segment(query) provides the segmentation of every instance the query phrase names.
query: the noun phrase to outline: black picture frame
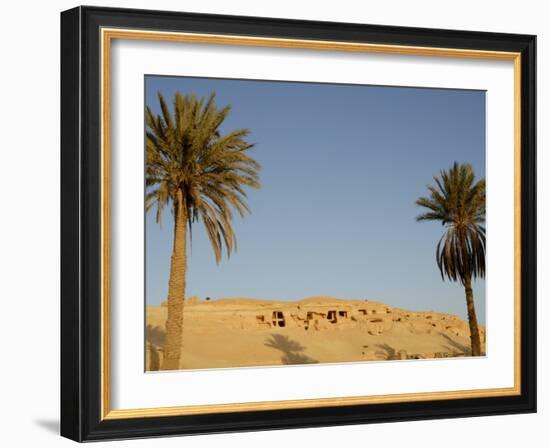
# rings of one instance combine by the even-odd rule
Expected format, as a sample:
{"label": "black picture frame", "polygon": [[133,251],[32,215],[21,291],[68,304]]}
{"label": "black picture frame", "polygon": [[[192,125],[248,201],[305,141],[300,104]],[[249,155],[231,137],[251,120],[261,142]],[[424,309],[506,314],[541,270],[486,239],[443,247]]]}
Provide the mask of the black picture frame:
{"label": "black picture frame", "polygon": [[[536,36],[526,35],[291,20],[93,7],[78,7],[61,13],[61,435],[80,441],[306,427],[536,412],[536,128]],[[101,264],[100,241],[101,233],[100,88],[100,31],[102,27],[313,40],[513,52],[521,53],[521,358],[521,394],[513,396],[308,408],[106,420],[101,418],[101,318]]]}

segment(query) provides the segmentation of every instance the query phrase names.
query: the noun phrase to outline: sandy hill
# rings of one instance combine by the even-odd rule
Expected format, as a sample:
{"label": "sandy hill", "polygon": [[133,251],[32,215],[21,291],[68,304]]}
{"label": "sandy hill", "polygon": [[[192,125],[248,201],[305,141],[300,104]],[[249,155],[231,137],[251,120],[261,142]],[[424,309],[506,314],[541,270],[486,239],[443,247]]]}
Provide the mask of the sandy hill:
{"label": "sandy hill", "polygon": [[[241,298],[232,298],[204,301],[196,299],[186,301],[184,309],[184,330],[182,345],[181,369],[213,368],[318,363],[349,362],[470,356],[468,323],[452,314],[410,311],[391,307],[383,303],[365,300],[351,300],[328,297],[310,297],[295,302]],[[162,370],[162,351],[167,310],[166,306],[148,307],[146,309],[147,343],[146,355],[147,370]],[[481,339],[485,342],[485,329],[481,328]]]}

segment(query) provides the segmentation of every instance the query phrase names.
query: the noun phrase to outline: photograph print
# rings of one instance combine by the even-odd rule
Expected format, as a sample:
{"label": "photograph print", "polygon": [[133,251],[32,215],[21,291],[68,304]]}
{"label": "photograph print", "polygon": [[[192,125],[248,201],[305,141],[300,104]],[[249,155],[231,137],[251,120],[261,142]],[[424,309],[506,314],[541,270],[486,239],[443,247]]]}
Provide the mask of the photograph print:
{"label": "photograph print", "polygon": [[145,371],[152,371],[375,362],[486,356],[485,275],[486,231],[485,221],[486,91],[473,90],[146,75],[145,80],[145,201]]}

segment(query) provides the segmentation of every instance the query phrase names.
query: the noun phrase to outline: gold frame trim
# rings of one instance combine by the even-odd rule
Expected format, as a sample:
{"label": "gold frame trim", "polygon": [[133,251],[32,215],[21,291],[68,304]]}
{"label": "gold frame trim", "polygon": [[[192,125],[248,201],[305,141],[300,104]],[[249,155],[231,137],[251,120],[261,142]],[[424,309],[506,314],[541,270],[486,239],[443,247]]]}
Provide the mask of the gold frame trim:
{"label": "gold frame trim", "polygon": [[[521,53],[462,49],[309,40],[168,32],[148,31],[129,29],[101,28],[101,35],[101,243],[101,356],[101,420],[192,415],[215,413],[291,409],[420,401],[511,396],[521,394],[521,319],[521,155]],[[504,388],[366,396],[236,403],[212,405],[201,405],[115,410],[110,408],[110,270],[110,52],[112,39],[122,39],[265,47],[390,54],[441,57],[452,57],[476,59],[506,60],[514,62],[514,246],[514,303],[515,307],[514,326],[514,387]]]}

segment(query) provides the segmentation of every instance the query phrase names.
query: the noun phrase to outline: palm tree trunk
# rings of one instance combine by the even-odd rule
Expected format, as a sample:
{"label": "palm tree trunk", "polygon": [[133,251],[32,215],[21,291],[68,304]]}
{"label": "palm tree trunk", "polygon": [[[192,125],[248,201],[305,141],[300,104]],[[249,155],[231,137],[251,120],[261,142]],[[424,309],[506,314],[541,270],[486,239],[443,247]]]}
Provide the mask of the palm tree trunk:
{"label": "palm tree trunk", "polygon": [[182,342],[183,318],[184,296],[185,295],[187,262],[186,257],[186,231],[187,219],[183,202],[183,196],[181,190],[177,192],[177,200],[174,206],[174,230],[173,249],[171,259],[169,285],[167,302],[168,314],[166,324],[166,332],[162,370],[176,370],[180,368],[180,361]]}
{"label": "palm tree trunk", "polygon": [[470,329],[470,336],[471,344],[472,356],[481,356],[481,347],[479,329],[476,314],[475,308],[472,288],[471,283],[471,276],[467,276],[465,280],[465,288],[467,308],[469,325]]}

